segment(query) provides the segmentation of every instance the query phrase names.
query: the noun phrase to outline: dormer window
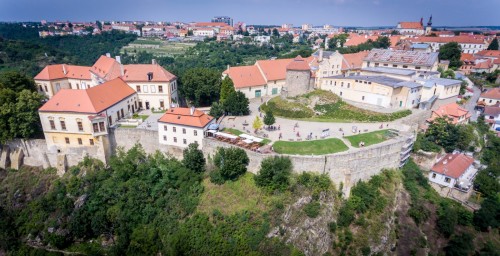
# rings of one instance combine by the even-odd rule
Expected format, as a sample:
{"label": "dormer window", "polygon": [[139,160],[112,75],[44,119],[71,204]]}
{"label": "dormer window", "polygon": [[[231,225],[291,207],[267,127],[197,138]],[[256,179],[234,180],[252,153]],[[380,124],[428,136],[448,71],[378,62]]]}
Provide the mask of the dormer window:
{"label": "dormer window", "polygon": [[148,81],[151,81],[153,78],[153,72],[149,72],[148,74],[147,72]]}

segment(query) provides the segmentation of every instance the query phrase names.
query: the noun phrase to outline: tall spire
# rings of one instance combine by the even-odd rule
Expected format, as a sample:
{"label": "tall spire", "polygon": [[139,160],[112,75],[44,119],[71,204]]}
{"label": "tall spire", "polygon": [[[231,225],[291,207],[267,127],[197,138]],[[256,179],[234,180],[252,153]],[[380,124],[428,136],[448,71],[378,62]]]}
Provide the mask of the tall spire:
{"label": "tall spire", "polygon": [[431,15],[427,24],[428,26],[432,26],[432,15]]}
{"label": "tall spire", "polygon": [[423,17],[421,17],[420,23],[423,27]]}

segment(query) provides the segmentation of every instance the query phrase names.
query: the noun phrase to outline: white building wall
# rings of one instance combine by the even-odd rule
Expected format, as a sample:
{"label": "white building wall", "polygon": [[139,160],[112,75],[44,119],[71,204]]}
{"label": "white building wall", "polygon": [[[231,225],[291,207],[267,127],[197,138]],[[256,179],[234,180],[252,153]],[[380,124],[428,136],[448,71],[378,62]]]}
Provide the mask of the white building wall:
{"label": "white building wall", "polygon": [[[163,101],[163,109],[167,109],[170,108],[172,101],[172,97],[170,93],[169,93],[173,86],[174,82],[171,83],[167,82],[127,82],[130,87],[137,92],[139,102],[142,102],[142,108],[146,110],[146,102],[149,102],[149,108],[161,109],[161,101]],[[159,92],[160,85],[162,88],[162,93]],[[140,91],[138,90],[138,86],[140,87]],[[174,98],[177,100],[177,97]],[[174,95],[177,96],[177,94]]]}
{"label": "white building wall", "polygon": [[216,119],[214,119],[203,128],[182,125],[176,124],[171,124],[162,122],[158,122],[159,143],[165,145],[169,145],[181,147],[185,148],[191,143],[197,142],[201,150],[202,146],[202,141],[204,137],[204,134],[210,124],[214,123]]}
{"label": "white building wall", "polygon": [[[450,177],[431,171],[430,173],[429,171],[429,180],[442,186],[447,186],[445,187],[453,188],[453,187],[456,182],[456,180]],[[448,177],[448,182],[447,180]]]}

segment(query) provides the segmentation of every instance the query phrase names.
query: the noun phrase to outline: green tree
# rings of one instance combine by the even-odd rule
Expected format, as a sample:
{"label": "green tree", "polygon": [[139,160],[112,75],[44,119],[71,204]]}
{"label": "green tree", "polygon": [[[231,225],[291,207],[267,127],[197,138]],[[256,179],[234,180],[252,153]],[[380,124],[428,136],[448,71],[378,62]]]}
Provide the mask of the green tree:
{"label": "green tree", "polygon": [[11,131],[14,137],[21,138],[29,138],[41,133],[41,128],[38,110],[42,105],[42,101],[44,98],[44,96],[36,92],[31,92],[27,90],[23,90],[19,95],[16,102],[14,110],[14,117],[10,120],[12,123],[11,127]]}
{"label": "green tree", "polygon": [[379,36],[375,42],[377,48],[381,48],[386,49],[391,46],[391,43],[389,37],[385,36]]}
{"label": "green tree", "polygon": [[274,124],[275,122],[275,118],[273,114],[272,110],[268,110],[265,115],[263,121],[264,119],[264,124],[269,126]]}
{"label": "green tree", "polygon": [[1,73],[0,74],[0,89],[10,89],[19,94],[22,90],[37,91],[35,83],[33,79],[26,76],[17,71],[6,71]]}
{"label": "green tree", "polygon": [[224,115],[224,110],[223,105],[217,102],[213,102],[210,109],[209,115],[217,119]]}
{"label": "green tree", "polygon": [[235,180],[246,172],[248,163],[249,165],[249,159],[246,153],[243,149],[231,147],[232,148],[219,148],[216,153],[214,157],[214,165],[216,166],[216,170],[212,172],[211,177],[211,181],[217,184],[221,184],[228,180]]}
{"label": "green tree", "polygon": [[495,37],[489,45],[487,49],[488,50],[499,50],[499,45],[497,37],[496,39]]}
{"label": "green tree", "polygon": [[214,102],[219,100],[221,84],[220,72],[214,69],[202,68],[194,68],[188,70],[181,76],[179,89],[182,95],[192,104],[197,107],[200,106],[207,106]]}
{"label": "green tree", "polygon": [[446,71],[442,71],[440,77],[443,78],[448,78],[453,79],[455,78],[455,74],[453,70],[451,69],[447,69]]}
{"label": "green tree", "polygon": [[489,228],[496,229],[500,226],[500,200],[497,195],[494,197],[488,197],[483,201],[479,210],[474,213],[473,221],[476,228],[482,231],[487,231]]}
{"label": "green tree", "polygon": [[228,76],[226,76],[222,81],[220,95],[220,101],[223,105],[224,102],[230,94],[235,92],[234,84],[230,77]]}
{"label": "green tree", "polygon": [[344,47],[345,42],[346,42],[349,35],[345,33],[341,34],[339,34],[332,37],[328,42],[328,47],[331,49],[341,48]]}
{"label": "green tree", "polygon": [[272,35],[275,37],[279,38],[280,36],[280,35],[277,29],[275,27],[272,31]]}
{"label": "green tree", "polygon": [[450,62],[449,67],[452,68],[458,68],[462,65],[462,61],[460,60],[461,54],[461,49],[460,45],[456,42],[451,42],[441,46],[439,50],[439,54],[438,56],[440,60],[449,60]]}
{"label": "green tree", "polygon": [[292,165],[291,160],[287,157],[277,156],[267,158],[262,161],[260,170],[258,174],[254,177],[255,181],[258,186],[267,188],[272,191],[276,190],[283,191],[289,187],[290,183],[290,177],[292,170]]}
{"label": "green tree", "polygon": [[451,240],[449,241],[447,246],[444,249],[445,252],[447,256],[455,256],[468,255],[474,250],[473,239],[472,235],[471,235],[467,233],[463,233],[465,234],[457,235],[453,236]]}
{"label": "green tree", "polygon": [[230,114],[231,115],[235,115],[239,116],[243,115],[247,115],[250,113],[249,106],[249,101],[248,99],[243,92],[238,91],[236,92],[230,93],[226,100],[225,100],[223,105],[224,107],[225,112]]}
{"label": "green tree", "polygon": [[254,129],[256,133],[259,129],[261,129],[263,125],[263,124],[262,120],[258,117],[260,116],[256,116],[253,122],[252,126]]}
{"label": "green tree", "polygon": [[203,153],[199,148],[199,144],[195,141],[194,143],[189,144],[187,148],[183,150],[183,158],[182,162],[184,166],[193,171],[197,173],[203,173],[205,170],[205,159]]}

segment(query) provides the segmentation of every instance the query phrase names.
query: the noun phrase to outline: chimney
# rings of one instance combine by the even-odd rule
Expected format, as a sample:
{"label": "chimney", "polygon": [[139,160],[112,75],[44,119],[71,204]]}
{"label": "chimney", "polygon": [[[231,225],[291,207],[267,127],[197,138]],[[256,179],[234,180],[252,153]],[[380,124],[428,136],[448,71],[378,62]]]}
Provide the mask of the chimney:
{"label": "chimney", "polygon": [[152,59],[152,64],[155,65],[157,64],[156,59]]}
{"label": "chimney", "polygon": [[121,76],[124,76],[124,69],[123,64],[120,63],[120,72]]}
{"label": "chimney", "polygon": [[321,62],[323,59],[323,50],[324,49],[320,48],[319,53],[318,61]]}
{"label": "chimney", "polygon": [[106,57],[110,58],[111,57],[110,53],[106,53]]}
{"label": "chimney", "polygon": [[195,109],[195,108],[193,105],[190,109],[190,115],[193,116]]}
{"label": "chimney", "polygon": [[121,57],[119,56],[115,56],[116,61],[121,64]]}
{"label": "chimney", "polygon": [[62,65],[64,75],[68,74],[67,73],[67,70],[66,69],[65,64]]}

